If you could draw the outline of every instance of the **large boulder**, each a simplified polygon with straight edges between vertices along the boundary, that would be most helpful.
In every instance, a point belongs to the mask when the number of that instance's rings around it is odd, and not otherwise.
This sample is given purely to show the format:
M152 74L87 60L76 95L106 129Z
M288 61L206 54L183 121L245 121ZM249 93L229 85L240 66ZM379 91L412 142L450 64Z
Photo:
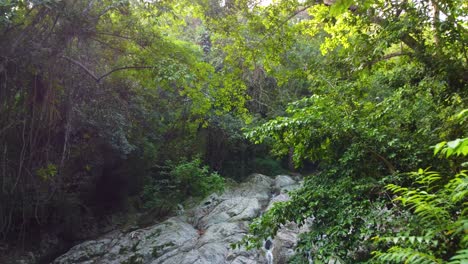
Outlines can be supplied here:
M277 175L275 179L275 191L278 193L283 193L286 191L290 191L295 189L299 186L297 181L296 181L291 177L287 175Z

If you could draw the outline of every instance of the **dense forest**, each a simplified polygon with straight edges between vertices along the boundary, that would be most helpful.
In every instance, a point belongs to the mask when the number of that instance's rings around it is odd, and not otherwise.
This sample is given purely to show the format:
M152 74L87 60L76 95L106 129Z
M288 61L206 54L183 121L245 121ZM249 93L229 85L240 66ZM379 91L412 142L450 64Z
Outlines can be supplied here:
M342 263L468 263L468 2L460 0L176 0L0 0L0 255L43 247L45 234L54 234L66 248L110 228L121 228L137 214L139 225L165 218L190 201L197 201L255 172L270 175L297 173L304 175L303 186L290 194L291 200L279 203L251 223L249 234L232 247L260 248L265 238L273 237L282 225L290 221L303 225L313 218L310 231L302 234L292 263L327 263L338 260Z

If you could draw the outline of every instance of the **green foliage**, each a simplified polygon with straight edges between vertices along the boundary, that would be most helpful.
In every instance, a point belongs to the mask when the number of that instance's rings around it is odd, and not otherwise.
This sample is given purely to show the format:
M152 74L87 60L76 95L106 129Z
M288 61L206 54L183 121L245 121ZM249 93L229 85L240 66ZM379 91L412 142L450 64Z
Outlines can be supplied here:
M204 155L197 147L199 128L206 126L209 117L229 112L234 115L245 116L243 85L222 76L228 71L218 71L206 59L205 54L197 41L197 34L202 26L194 16L192 8L184 8L176 2L111 0L97 1L0 1L0 126L1 180L0 201L0 239L15 237L24 239L30 227L56 225L73 216L79 223L80 212L91 219L103 217L110 211L123 210L123 202L127 196L138 194L142 189L145 177L153 172L154 164L160 164L165 160L176 160L183 156ZM219 176L209 175L198 182L197 189L187 189L195 195L201 195L222 183ZM69 211L58 209L61 201L73 201ZM175 186L185 188L189 180L181 177ZM168 186L152 183L154 189L145 191L152 193ZM187 31L194 32L191 36L182 36Z
M466 206L466 200L468 196L468 171L462 170L453 176L443 176L437 172L419 169L420 170L409 174L415 186L405 187L393 184L387 185L387 189L398 195L395 200L401 202L403 206L411 210L417 217L415 221L422 228L417 230L406 230L400 233L400 238L375 238L379 241L383 241L393 246L385 252L378 251L374 252L376 260L391 263L445 263L444 259L449 260L453 263L465 263L468 259L465 250L468 246L468 212ZM435 154L440 153L443 157L448 158L453 155L468 155L463 153L463 147L467 139L443 142L436 145ZM408 236L410 232L415 234Z
M265 157L267 158L255 158L253 161L252 167L253 171L267 175L273 175L286 174L286 169L282 168L281 163L277 160L271 158Z
M223 190L224 186L224 179L216 172L210 172L208 166L202 166L200 158L196 158L191 161L183 161L174 166L170 171L170 175L173 179L175 184L179 185L178 189L182 190L185 195L203 197L213 192L218 192Z
M55 176L56 176L57 172L57 166L53 164L48 164L47 166L43 168L39 168L36 172L39 177L45 181L49 180Z
M141 193L141 198L143 202L143 206L145 209L149 209L161 207L163 205L168 201L164 200L169 197L164 196L163 187L160 183L154 180L150 179L146 180L148 181L143 187L143 189ZM175 205L176 204L171 204L171 210ZM171 201L171 198L167 200Z
M445 141L439 143L435 146L434 147L434 154L440 153L446 156L447 158L454 154L458 156L462 155L467 157L468 153L468 138L463 138L465 139L458 139L451 141L447 142Z
M159 171L160 177L150 178L143 188L141 195L143 202L144 209L151 209L169 205L172 210L177 204L182 202L189 197L202 198L214 192L219 192L224 189L225 181L217 172L210 172L209 166L203 166L200 159L197 158L190 161L183 160L175 164L170 163L167 167L163 168Z
M322 164L323 171L318 175L309 176L306 180L303 188L292 194L290 201L276 204L273 208L254 221L250 226L249 235L241 242L249 247L259 247L264 239L274 236L281 226L289 221L301 224L309 223L310 231L302 236L297 248L299 252L294 261L301 262L306 255L311 256L318 261L328 261L334 259L340 259L347 263L391 263L444 263L449 260L463 259L463 251L455 252L466 248L466 198L468 187L466 171L462 170L450 178L428 169L409 174L394 174L387 176L371 173L362 163L352 160L363 157L360 152L374 143L373 149L392 149L392 153L400 148L408 150L410 145L398 142L405 132L400 130L400 135L392 132L393 128L389 127L369 132L369 127L386 122L386 115L391 116L388 120L394 125L409 117L392 104L401 105L405 100L399 94L396 102L392 98L379 104L369 116L364 118L367 127L362 136L357 136L344 153L336 153L333 147L321 149L317 158ZM297 120L278 118L255 130L249 136L256 137L255 133L270 136L277 140L285 140L288 132L295 133L303 128L298 123L304 120L305 128L309 129L320 123L313 133L307 134L309 140L314 138L326 126L330 126L329 119L319 119L323 114L329 117L316 101L311 101L312 107L302 108L306 114L296 115L301 109L291 112ZM462 157L466 139L440 143L435 147L435 151L445 157ZM392 159L398 161L399 167L406 167L404 163L417 163L423 157L419 155L411 157L398 152ZM418 119L424 126L411 130L420 137L426 136L425 128L431 122ZM390 194L383 187L389 182L396 182L408 184L412 187L403 187L397 184L387 184L386 189L400 196L390 201ZM425 144L415 137L413 141L422 142L413 149L429 156L430 152L418 149ZM362 137L367 138L367 145L355 141ZM389 134L397 137L389 142L384 140ZM451 164L453 168L458 169L464 160L458 160L459 164ZM394 201L400 201L409 211L396 205ZM360 116L351 124L355 127L359 126ZM340 162L328 163L329 155ZM346 129L346 121L341 128L335 125L334 130ZM438 164L433 167L446 168L438 159ZM344 140L336 136L331 142ZM424 103L416 107L424 110ZM378 249L388 249L384 254ZM303 137L300 138L297 142L304 142ZM376 255L371 259L371 251ZM312 118L315 122L308 123ZM370 167L376 168L377 163ZM308 217L314 221L308 222ZM374 244L373 240L380 243ZM310 151L310 147L304 149Z
M279 204L252 225L252 237L245 238L248 245L259 245L261 237L274 236L280 225L288 221L305 222L308 217L315 217L312 231L303 235L297 260L312 252L317 261L336 259L352 263L367 262L373 249L386 262L391 260L428 261L464 261L462 220L466 189L465 157L468 153L466 130L467 76L468 58L466 26L467 8L463 0L431 1L311 1L282 0L259 4L248 0L151 1L109 0L58 1L54 0L21 1L0 0L0 186L0 238L17 237L25 240L26 229L66 222L71 226L80 221L80 212L99 215L127 197L141 192L146 208L171 207L188 196L202 197L223 187L223 178L202 165L201 159L181 161L180 157L201 157L210 167L226 176L241 178L253 169L272 175L282 172L280 165L265 152L271 148L274 156L291 158L299 168L304 161L316 163L320 173L307 179L302 189L293 194L290 202ZM401 174L419 166L432 168L409 176ZM451 159L436 159L425 146L438 143L433 152ZM410 210L389 198L389 191L395 192ZM167 160L178 161L165 167L156 166ZM380 237L380 249L369 239ZM251 142L260 144L254 147L243 137L242 130ZM410 232L398 233L406 225Z
M317 175L312 175L307 177L303 188L291 194L291 201L277 203L268 211L250 225L249 234L244 239L242 243L250 248L261 246L263 239L274 236L281 226L290 221L303 225L307 224L310 231L301 235L301 239L297 247L299 254L294 258L301 264L301 259L307 255L312 257L316 261L327 262L332 259L341 259L346 263L360 263L370 258L371 238L379 234L391 233L393 229L408 221L405 215L395 215L396 211L387 208L386 193L379 193L382 184L370 178L365 178L357 180L348 177L338 178L322 173Z
M381 262L388 263L412 263L431 264L444 263L444 260L438 259L431 255L425 254L413 249L409 248L403 248L396 246L391 248L390 248L386 254L376 254L376 258Z
M315 161L319 165L320 175L307 180L303 189L292 195L291 201L276 205L251 225L250 236L245 238L244 244L250 247L260 246L262 239L274 236L283 223L290 221L303 224L308 217L313 217L311 232L304 234L299 245L298 263L307 255L324 262L338 258L347 263L372 262L370 253L378 247L372 243L371 237L388 237L388 241L396 240L400 248L412 248L407 245L421 241L421 250L391 251L421 262L427 257L448 261L452 240L424 235L424 227L411 212L397 206L384 186L389 183L397 185L427 184L432 181L444 181L438 174L427 171L427 178L417 179L405 177L399 172L408 171L421 164L442 170L458 168L463 164L433 158L426 146L448 138L463 138L467 126L449 119L454 114L466 107L466 83L462 72L466 72L467 60L463 46L466 40L463 36L448 42L441 42L433 33L428 3L420 4L412 3L395 5L386 1L377 3L365 2L362 9L360 3L346 11L351 2L337 0L337 5L330 8L319 5L287 7L295 11L307 10L311 18L299 17L300 12L280 12L288 9L282 6L293 2L282 0L280 4L251 12L268 13L261 21L264 25L276 22L271 31L256 37L245 34L247 45L267 46L257 58L257 62L274 58L274 63L267 62L267 72L279 77L284 85L297 79L304 80L311 94L292 101L283 113L246 131L246 137L256 143L271 143L275 155L286 156L292 148L295 165L300 167L303 161ZM324 54L301 54L310 60L296 68L288 66L292 37L308 42ZM435 209L432 214L455 219L459 215L460 203L445 212L439 207L426 204L417 209L421 212ZM462 139L449 142L459 155L464 153L465 146ZM442 243L447 251L434 257L429 252ZM393 234L404 228L414 233ZM425 198L424 193L413 193L417 199ZM439 152L448 143L443 143L437 147ZM452 155L453 150L447 149L444 154ZM457 17L455 9L447 12ZM432 191L442 190L444 185L440 186ZM440 1L432 4L443 5Z
M294 149L294 160L297 166L304 160L320 161L322 168L329 166L344 170L340 173L352 174L357 173L364 175L392 173L406 170L422 161L428 152L420 146L428 141L435 141L438 135L427 133L437 128L431 120L440 120L437 111L443 110L430 94L430 88L424 82L410 88L386 87L388 95L381 102L377 102L375 97L366 96L362 98L359 94L364 92L370 79L378 85L385 85L378 75L373 77L367 76L351 85L343 83L337 85L332 88L326 88L312 96L290 104L287 110L287 115L278 117L248 131L246 135L258 144L267 140L274 140L273 149L276 155L285 155L289 152L290 148ZM366 156L372 156L370 160L362 162ZM340 166L336 166L336 160L340 160Z

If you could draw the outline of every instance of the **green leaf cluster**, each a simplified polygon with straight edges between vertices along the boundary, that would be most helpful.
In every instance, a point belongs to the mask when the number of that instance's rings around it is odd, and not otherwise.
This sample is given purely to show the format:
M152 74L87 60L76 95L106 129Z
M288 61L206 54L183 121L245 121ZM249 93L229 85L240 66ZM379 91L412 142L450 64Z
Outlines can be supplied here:
M169 162L167 166L161 167L159 172L160 177L148 178L141 194L143 205L146 209L153 209L170 204L174 209L177 204L182 202L189 197L200 199L214 192L220 192L224 189L225 181L217 172L211 172L208 166L203 166L202 161L198 158L189 161L183 160L177 163L173 163Z

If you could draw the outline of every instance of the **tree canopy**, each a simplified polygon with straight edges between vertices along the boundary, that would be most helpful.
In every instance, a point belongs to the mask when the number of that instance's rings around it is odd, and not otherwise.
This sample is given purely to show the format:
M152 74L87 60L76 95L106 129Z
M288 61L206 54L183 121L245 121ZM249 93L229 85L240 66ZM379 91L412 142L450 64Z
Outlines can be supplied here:
M80 231L67 232L72 225L82 228L109 215L135 208L157 213L162 218L190 196L199 198L222 188L226 178L240 179L253 171L276 175L292 169L306 175L303 187L291 194L291 200L277 205L254 221L242 245L249 247L259 246L265 238L274 236L281 225L290 221L310 225L310 232L303 234L292 263L327 263L332 260L348 263L464 263L468 260L467 175L468 15L468 4L461 0L199 0L195 1L107 0L0 0L0 241L23 241L55 225L62 239L74 241L80 240Z

